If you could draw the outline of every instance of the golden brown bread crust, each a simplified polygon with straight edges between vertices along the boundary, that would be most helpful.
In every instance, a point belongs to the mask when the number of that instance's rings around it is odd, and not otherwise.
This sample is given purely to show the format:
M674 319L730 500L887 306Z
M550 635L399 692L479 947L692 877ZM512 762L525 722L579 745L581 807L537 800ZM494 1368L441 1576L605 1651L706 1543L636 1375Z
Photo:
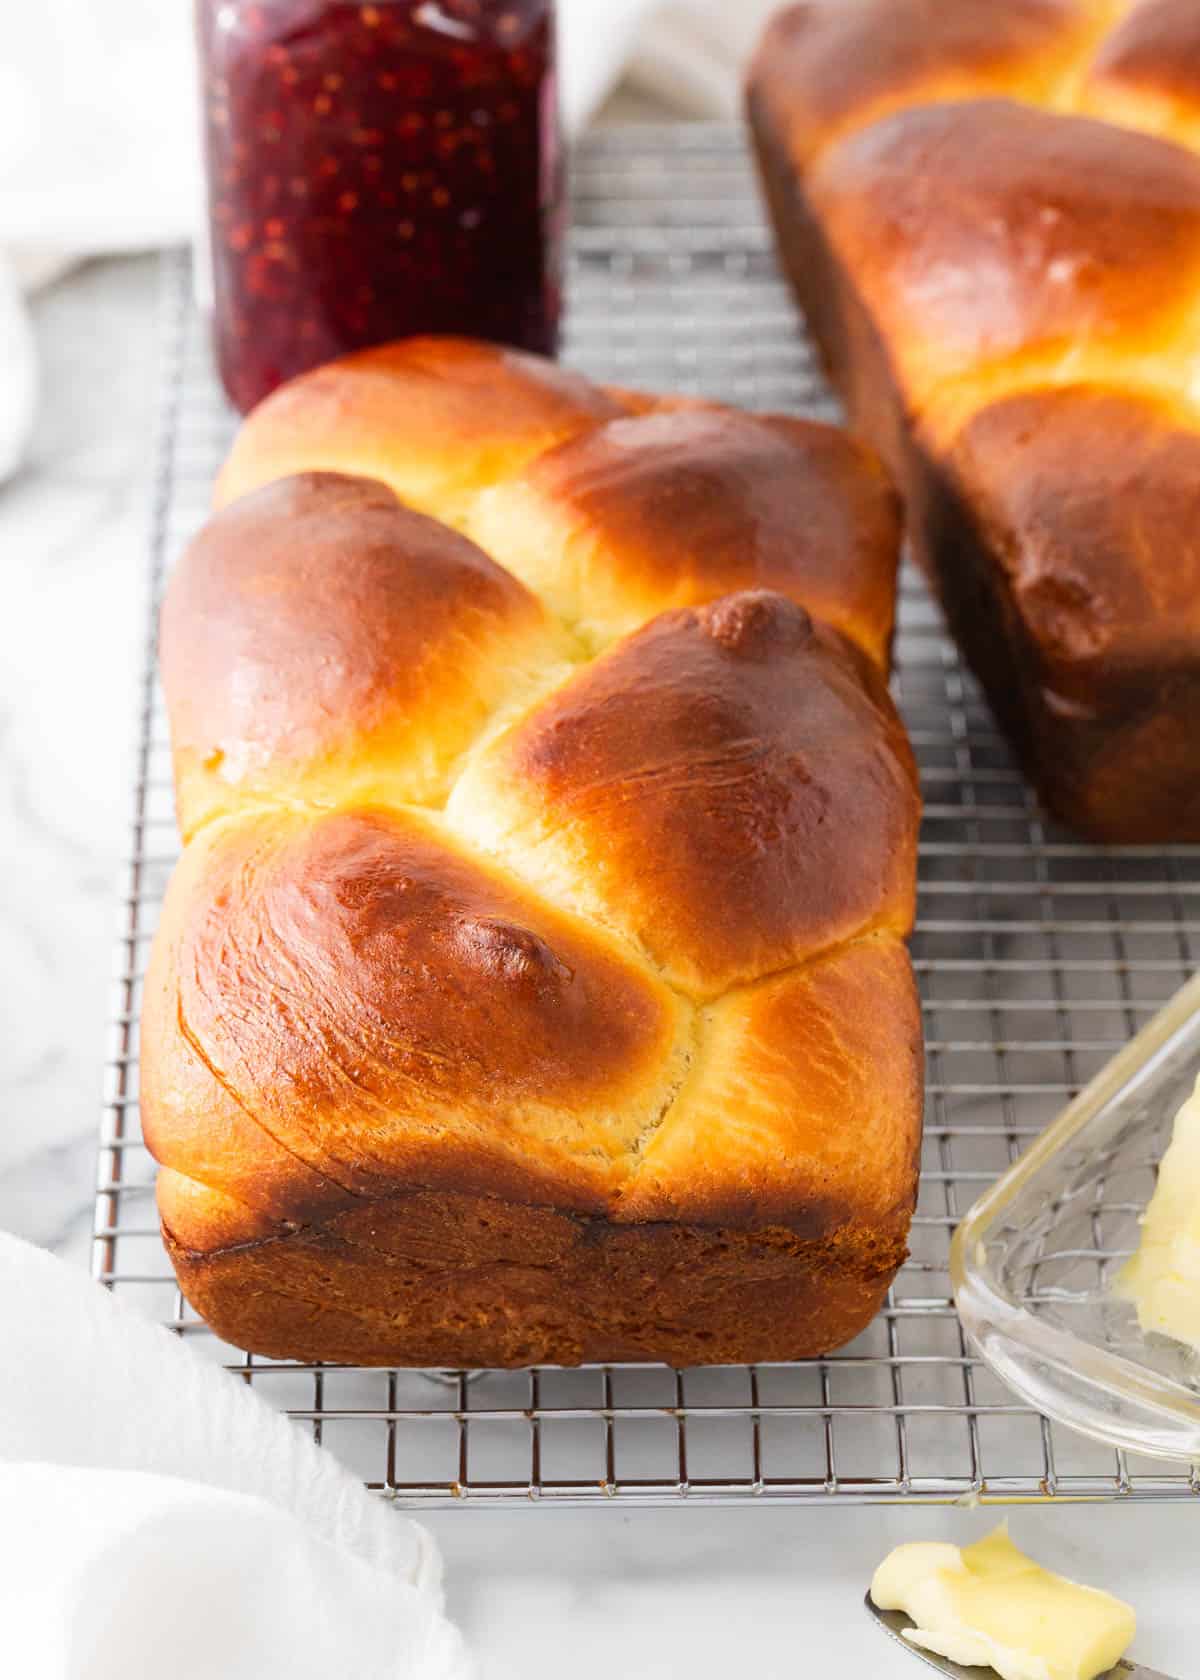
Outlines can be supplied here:
M1084 108L1117 124L1146 130L1195 149L1200 149L1200 11L1192 0L1140 0L1116 26L1102 44L1090 68L1080 99Z
M1196 288L1200 281L1200 160L1170 144L1087 118L1057 116L1001 99L905 109L848 137L814 164L808 189L816 218L890 351L911 415L937 443L945 437L947 409L954 419L1000 388L1104 375L1135 357L1178 363L1178 341L1194 321Z
M1142 109L1137 132L1081 114L1113 115L1113 87L1171 89L1185 100L1169 63L1195 24L1158 0L1122 10L1098 0L1069 7L1071 46L1052 86L1039 80L1040 31L1014 7L993 9L1009 44L988 84L961 88L950 101L919 77L878 113L877 1L810 0L769 33L750 75L748 102L767 195L786 267L857 427L878 446L905 490L917 552L937 586L954 630L1047 804L1069 824L1100 840L1200 839L1199 626L1177 532L1196 521L1188 484L1189 437L1200 436L1194 374L1200 339L1200 158L1157 135L1174 132L1162 106ZM790 134L823 107L812 43L835 42L843 94L838 127L803 147ZM944 62L971 69L966 45L940 40ZM779 39L793 40L790 60L771 49Z
M913 922L916 835L911 794L916 778L910 751L881 680L833 634L815 626L803 609L775 593L755 592L724 597L709 607L662 614L593 662L475 758L456 786L447 813L456 830L560 902L570 902L630 939L681 991L710 996L803 961L823 949L880 925L902 935Z
M172 1170L160 1175L160 1203L169 1251L188 1299L225 1338L275 1356L443 1366L451 1353L482 1365L669 1357L679 1363L808 1358L850 1338L873 1316L903 1255L916 1184L921 1071L920 1014L910 964L900 942L880 937L855 943L795 974L730 996L714 1007L704 1060L647 1146L625 1156L605 1204L528 1199L494 1181L482 1192L436 1151L428 1153L431 1183L410 1167L390 1195L331 1198L305 1221L297 1183L289 1221L272 1221Z
M577 1111L539 1088L532 1060L521 1066L513 1053L551 1003L501 995L493 1011L513 1061L494 1093L471 1083L479 1040L453 1037L464 1005L443 1021L431 999L434 1032L420 1042L415 1017L400 1020L408 1040L364 1048L378 991L369 966L342 961L342 996L278 1055L294 1025L266 1021L261 999L266 979L248 974L239 990L254 1018L228 1026L215 1002L230 995L227 980L204 996L193 984L178 1035L164 1033L163 1005L182 1008L172 971L203 954L203 932L183 924L167 935L173 948L151 980L150 1031L169 1045L150 1092L156 1150L172 1161L161 1176L160 1201L179 1246L197 1250L233 1247L317 1225L364 1203L379 1207L418 1188L548 1205L622 1224L669 1220L727 1228L785 1228L806 1240L877 1230L904 1239L915 1189L918 1137L912 1117L921 1092L919 1000L904 945L886 933L857 940L789 973L732 992L703 1009L689 1010L633 969L620 976L639 1018L623 1024L615 1012L621 1000L598 992L605 969L594 961L571 1022L586 1042L572 1048L558 1025L560 1065L575 1056L590 1082ZM419 1058L446 1057L432 1105L411 1117L389 1107ZM284 1088L266 1091L265 1060L239 1085L246 1051L273 1058ZM308 986L324 979L319 956L301 950L293 967ZM579 954L560 921L558 944L543 961ZM611 1053L622 1030L631 1043L631 1067L625 1070ZM644 1069L655 1094L670 1093L657 1107L637 1090ZM234 908L243 938L257 919L249 905ZM292 1093L303 1082L315 1106L301 1112ZM314 1044L335 1017L346 1034ZM622 1110L616 1099L631 1091L643 1114ZM406 944L405 930L393 930L388 945ZM335 944L340 927L323 932L323 944Z
M373 415L384 441L353 445L464 530L483 531L480 509L516 481L563 513L564 531L524 583L455 531L401 504L388 484L327 470L346 442L323 443L302 391L263 406L234 452L240 474L271 481L218 512L180 565L164 613L163 659L183 826L191 836L170 887L145 986L141 1102L168 1246L187 1296L228 1339L273 1355L443 1365L610 1358L779 1358L825 1350L862 1328L901 1260L915 1195L921 1107L919 1006L903 937L911 925L918 802L912 758L879 672L894 609L895 505L870 454L807 425L741 420L716 406L602 395L580 446L607 432L613 406L646 416L542 473L520 435L525 400L550 451L544 388L577 429L594 398L574 380L518 362L517 441L464 439L463 392L382 411L380 389L433 378L435 344L320 371L317 411ZM644 446L648 460L591 499L591 468ZM471 391L489 355L501 386L514 375L504 351L466 355ZM571 573L581 618L564 627L551 611ZM816 524L830 540L786 550L787 524ZM590 520L586 565L575 566L572 532ZM458 381L466 352L450 343L442 378ZM300 475L269 480L276 461L304 466ZM743 577L786 586L729 593ZM847 504L810 517L811 496ZM666 495L677 546L655 505Z
M147 1032L171 1052L200 1058L217 1084L286 1152L318 1174L324 1189L292 1215L307 1221L319 1212L324 1191L378 1196L407 1181L483 1191L501 1177L531 1197L553 1190L566 1205L601 1206L613 1167L669 1102L683 1075L692 1011L617 942L551 907L458 847L436 818L415 811L354 808L331 813L272 810L206 830L190 846L169 894L158 951L168 970L151 967ZM190 1172L181 1155L194 1141L193 1104L176 1113L157 1064L151 1085L151 1146L172 1164ZM166 1032L157 1011L165 1004L175 1015L179 1035ZM234 1190L210 1162L205 1181Z
M681 1095L640 1149L640 1165L620 1198L618 1218L695 1220L735 1229L767 1223L805 1238L828 1240L856 1229L865 1243L873 1232L893 1245L906 1234L916 1188L919 1133L913 1123L922 1095L920 1007L908 954L900 939L882 932L847 944L757 985L732 990L705 1010L696 1055Z
M768 124L800 165L848 129L862 127L902 107L1012 92L1034 101L1050 97L1070 73L1082 48L1096 33L1096 7L1077 0L931 0L812 0L782 9L767 25L750 85Z
M274 1357L441 1369L464 1358L475 1368L666 1359L680 1366L778 1361L818 1356L851 1339L875 1314L906 1251L905 1239L876 1232L807 1240L784 1229L732 1229L672 1222L631 1225L488 1197L414 1190L384 1205L370 1204L314 1230L301 1229L273 1242L208 1252L189 1251L173 1235L169 1202L164 1209L164 1240L182 1288L197 1311L227 1341Z
M1019 393L985 409L965 425L943 467L926 471L923 513L930 557L957 555L957 564L943 567L939 584L950 622L1051 809L1073 824L1123 843L1200 839L1200 435L1180 425L1173 408L1158 399L1085 387Z
M898 551L900 511L896 493L872 456L845 433L804 420L699 405L619 419L591 429L536 458L521 474L482 494L468 524L481 547L543 597L549 606L595 644L627 632L667 608L699 605L737 589L768 588L789 596L857 642L883 668L887 663L893 626L894 556ZM797 480L804 482L811 502L803 528L796 524Z
M375 479L389 485L406 504L452 522L459 500L498 478L509 475L548 448L599 421L625 413L625 404L580 376L541 357L461 339L416 337L351 355L283 385L246 417L216 486L215 504L219 507L272 480L307 471L335 471Z
M535 597L463 536L401 505L388 487L369 480L313 473L277 481L233 503L212 519L181 558L161 617L162 674L172 729L178 815L185 840L199 824L256 798L306 799L317 804L408 800L427 804L445 798L461 757L498 710L519 705L563 674L571 654L568 640Z

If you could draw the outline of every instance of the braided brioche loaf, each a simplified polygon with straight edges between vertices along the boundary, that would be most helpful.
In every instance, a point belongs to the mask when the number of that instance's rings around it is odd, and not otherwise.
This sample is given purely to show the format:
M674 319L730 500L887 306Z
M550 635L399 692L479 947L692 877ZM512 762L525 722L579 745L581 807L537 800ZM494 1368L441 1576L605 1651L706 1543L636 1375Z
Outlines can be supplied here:
M885 689L899 531L897 504L872 456L845 435L803 421L608 392L541 360L457 340L415 340L333 363L284 387L249 417L220 480L217 511L176 568L162 614L161 652L184 846L152 955L143 1014L142 1103L166 1241L185 1294L223 1337L262 1353L368 1363L466 1366L652 1358L680 1363L802 1356L837 1346L868 1322L903 1256L915 1191L920 1119L920 1023L909 959L918 803L910 751Z
M748 80L749 113L784 262L856 426L879 447L905 492L917 552L939 591L951 626L1048 807L1087 836L1113 841L1200 840L1200 157L1200 4L1181 0L804 0L771 23Z

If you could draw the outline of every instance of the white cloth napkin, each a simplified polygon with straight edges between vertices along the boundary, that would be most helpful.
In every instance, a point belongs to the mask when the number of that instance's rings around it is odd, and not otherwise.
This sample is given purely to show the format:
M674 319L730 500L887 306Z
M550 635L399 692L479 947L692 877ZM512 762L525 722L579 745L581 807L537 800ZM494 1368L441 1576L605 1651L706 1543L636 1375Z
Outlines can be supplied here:
M673 0L648 7L625 68L632 82L675 111L692 118L736 118L740 113L743 70L768 18L781 8L781 0ZM580 11L592 12L591 0L574 0ZM564 0L568 22L573 0Z
M4 18L4 48L0 58L0 369L0 483L20 466L32 427L36 401L35 346L22 296L81 256L149 248L186 239L198 224L201 189L191 32L192 0L39 0L10 7ZM559 0L563 110L568 133L579 132L627 67L641 87L691 117L734 114L742 64L773 0Z
M245 1680L468 1680L473 1670L458 1633L443 1616L440 1555L426 1531L366 1491L335 1459L241 1382L201 1358L174 1336L126 1309L101 1287L46 1253L0 1232L0 1646L3 1672L29 1680Z

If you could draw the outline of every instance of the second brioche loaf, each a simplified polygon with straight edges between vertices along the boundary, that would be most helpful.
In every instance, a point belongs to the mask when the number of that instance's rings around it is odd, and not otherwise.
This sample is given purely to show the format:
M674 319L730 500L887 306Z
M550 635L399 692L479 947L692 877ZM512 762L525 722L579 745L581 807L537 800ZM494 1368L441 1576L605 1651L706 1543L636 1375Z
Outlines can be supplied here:
M917 553L936 584L952 627L1048 807L1083 834L1108 841L1200 841L1200 156L1200 6L1183 0L802 0L771 24L749 77L749 111L784 263L857 427L879 447L906 492Z
M908 955L918 806L912 757L886 691L898 534L896 500L871 455L844 435L794 420L607 392L540 360L458 341L420 340L349 358L286 386L250 418L220 479L220 509L180 561L164 606L161 650L185 851L170 888L147 979L142 1040L144 1128L157 1159L163 1233L186 1295L226 1339L267 1354L385 1364L469 1366L650 1358L680 1363L793 1357L837 1346L870 1319L902 1257L915 1194L921 1099L919 1014Z

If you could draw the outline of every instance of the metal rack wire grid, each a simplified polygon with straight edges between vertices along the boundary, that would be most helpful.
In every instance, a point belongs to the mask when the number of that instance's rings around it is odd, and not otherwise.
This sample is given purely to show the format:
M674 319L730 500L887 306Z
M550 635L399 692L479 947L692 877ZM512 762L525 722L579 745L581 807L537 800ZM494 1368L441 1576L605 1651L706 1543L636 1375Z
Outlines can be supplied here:
M1057 1428L1015 1400L965 1347L950 1297L946 1261L951 1230L979 1192L1194 968L1200 929L1200 849L1126 850L1081 846L1039 812L916 576L903 579L895 688L920 762L925 802L915 960L922 986L928 1049L928 1092L922 1185L909 1258L876 1321L850 1346L827 1358L793 1365L685 1370L631 1366L444 1375L289 1364L253 1357L219 1343L180 1298L163 1255L154 1216L152 1164L141 1142L137 1110L138 1013L144 960L176 846L166 728L154 673L154 621L165 570L201 520L234 420L217 393L182 254L165 257L166 363L151 556L151 606L129 864L122 897L112 1036L100 1142L95 1275L219 1360L308 1427L371 1486L404 1503L548 1500L669 1502L1184 1497L1200 1494L1197 1476L1152 1461L1138 1462ZM642 128L597 133L578 150L565 359L604 380L708 395L748 406L838 417L777 271L742 141L732 127ZM1093 1257L1102 1272L1108 1262L1102 1207L1093 1223Z

